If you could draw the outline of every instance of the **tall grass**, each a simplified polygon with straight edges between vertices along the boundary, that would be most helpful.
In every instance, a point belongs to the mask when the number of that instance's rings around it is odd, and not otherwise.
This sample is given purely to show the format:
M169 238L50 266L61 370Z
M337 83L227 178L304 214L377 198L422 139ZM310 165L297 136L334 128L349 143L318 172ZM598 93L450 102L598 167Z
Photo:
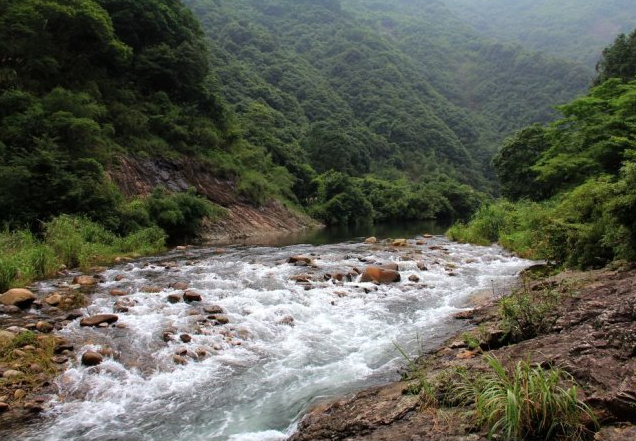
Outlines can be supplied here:
M475 406L474 414L478 424L487 428L489 437L500 437L509 441L531 438L560 439L575 441L583 439L587 431L585 423L596 424L596 419L591 409L578 398L579 389L570 375L558 368L544 369L538 365L532 365L527 361L520 361L508 370L496 357L485 356L490 371L472 378L465 375L454 386L452 393L466 402L473 402Z
M64 265L69 268L77 268L86 269L94 265L111 263L117 256L154 254L162 251L165 247L166 233L158 227L145 228L124 237L117 236L98 224L84 218L62 215L45 224L43 237L39 238L27 230L10 231L6 230L0 232L0 293L14 286L22 286L38 279L54 276L60 267Z

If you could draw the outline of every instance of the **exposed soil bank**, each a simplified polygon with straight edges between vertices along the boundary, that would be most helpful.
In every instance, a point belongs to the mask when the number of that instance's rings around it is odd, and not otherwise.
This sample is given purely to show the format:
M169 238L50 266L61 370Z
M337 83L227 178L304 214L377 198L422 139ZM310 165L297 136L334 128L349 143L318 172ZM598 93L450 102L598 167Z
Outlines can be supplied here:
M567 272L543 281L555 285L566 281L576 295L564 299L558 311L560 317L550 332L526 341L487 352L507 363L528 358L532 363L549 364L561 367L571 374L582 388L585 402L595 410L603 428L593 436L596 441L633 441L636 437L636 428L630 424L636 423L636 268L615 271ZM400 441L413 440L468 441L487 440L485 432L469 421L467 408L434 409L423 406L419 396L407 394L410 382L401 382L363 391L353 396L343 398L335 402L318 406L301 421L297 432L289 441L347 440ZM468 351L459 334L442 347L420 359L429 377L456 367L478 370L484 369L485 365L481 352ZM468 315L473 323L483 329L497 330L499 326L496 300L491 300L490 304L479 307Z
M183 191L193 188L212 202L226 208L226 216L214 223L205 225L201 235L206 243L231 243L241 239L289 233L321 226L317 222L305 215L290 210L278 201L272 201L261 207L256 207L241 199L237 193L235 182L217 177L201 163L187 159L179 160L122 158L117 166L109 170L109 175L125 196L129 197L150 194L157 186L162 186L172 191Z

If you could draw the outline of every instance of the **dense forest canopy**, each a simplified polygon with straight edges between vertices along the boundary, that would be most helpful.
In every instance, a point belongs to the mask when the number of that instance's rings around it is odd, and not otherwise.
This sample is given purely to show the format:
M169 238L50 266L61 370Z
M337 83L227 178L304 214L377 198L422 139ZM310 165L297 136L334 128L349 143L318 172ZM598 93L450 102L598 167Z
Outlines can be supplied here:
M575 60L593 68L598 60L599 54L618 34L631 32L636 22L636 7L632 0L595 0L591 1L567 0L443 0L457 15L476 28L484 35L497 38L503 41L517 41L530 50L543 51L566 59Z

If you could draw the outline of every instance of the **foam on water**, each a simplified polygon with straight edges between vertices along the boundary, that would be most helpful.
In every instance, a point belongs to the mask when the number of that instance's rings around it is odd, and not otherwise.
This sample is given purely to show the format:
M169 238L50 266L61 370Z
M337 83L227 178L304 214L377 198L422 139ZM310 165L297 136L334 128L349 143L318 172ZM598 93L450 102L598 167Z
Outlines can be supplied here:
M428 246L408 248L429 270L420 271L415 260L399 261L408 251L395 251L357 243L320 246L301 245L283 248L231 248L227 254L216 255L199 249L186 265L182 258L178 270L166 270L156 259L112 269L104 274L108 282L101 286L86 313L111 313L114 300L108 294L109 289L129 289L135 306L118 317L125 328L93 329L80 328L77 320L60 332L80 347L70 368L57 380L62 396L42 425L23 435L25 439L68 440L194 440L271 441L285 439L312 402L394 377L397 367L404 363L395 348L395 342L414 355L419 341L429 347L455 330L449 316L465 307L470 294L481 289L500 289L531 262L510 256L497 247L479 247L447 243L444 238L436 238L428 244L444 245L445 250L431 250ZM399 262L402 282L379 286L355 281L335 284L321 279L324 273L346 272L353 267L363 268L360 258L370 262ZM202 304L168 303L165 297L175 291L167 287L175 280L184 280L204 297ZM198 322L201 317L189 314L194 310L201 312L202 305L221 305L231 323L222 327ZM78 359L85 350L108 346L115 352L98 367L82 367ZM295 267L282 261L293 254L313 255L318 269ZM311 272L315 276L309 288L289 280L291 276ZM174 364L173 356L180 349L187 350L188 364L184 366ZM166 287L161 293L140 293L141 287L151 285ZM163 342L162 333L169 328L177 337L176 342ZM193 342L184 345L178 339L180 333L190 333ZM125 281L112 282L116 274L127 274ZM423 282L408 282L409 275L417 275ZM196 349L207 351L208 356L198 359ZM293 317L293 326L284 324Z

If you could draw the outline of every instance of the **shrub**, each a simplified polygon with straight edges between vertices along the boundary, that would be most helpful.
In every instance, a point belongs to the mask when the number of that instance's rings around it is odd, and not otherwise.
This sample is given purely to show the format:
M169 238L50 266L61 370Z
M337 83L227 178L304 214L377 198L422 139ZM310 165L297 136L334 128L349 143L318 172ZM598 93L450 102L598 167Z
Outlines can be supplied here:
M537 290L532 290L525 286L512 292L510 296L503 298L500 302L500 315L502 319L504 328L514 341L522 341L550 331L554 326L559 317L558 310L562 297L561 293L557 290L547 286Z
M518 440L539 437L550 439L581 440L586 432L586 419L595 424L596 419L591 409L578 398L579 389L570 375L558 368L543 369L538 365L532 365L527 361L520 361L507 370L497 358L490 356L485 356L490 370L473 378L464 375L455 385L452 393L460 397L466 402L475 402L474 415L477 423L487 428L489 437L502 437L506 440Z

